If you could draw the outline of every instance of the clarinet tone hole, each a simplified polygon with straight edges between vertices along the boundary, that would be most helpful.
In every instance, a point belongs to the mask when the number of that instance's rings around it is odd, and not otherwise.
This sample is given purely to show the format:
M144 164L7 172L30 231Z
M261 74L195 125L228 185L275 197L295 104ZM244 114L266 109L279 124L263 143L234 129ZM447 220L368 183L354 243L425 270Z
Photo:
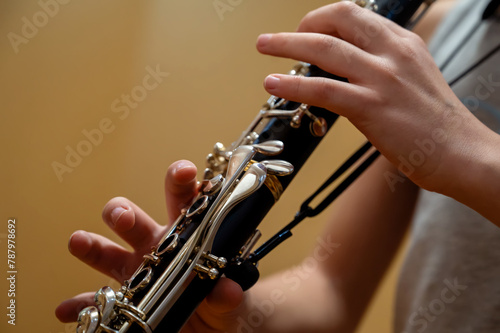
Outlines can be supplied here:
M149 267L145 267L140 271L132 277L128 287L131 292L133 292L144 287L150 282L152 273L152 269Z
M161 255L167 252L172 252L177 246L179 242L179 238L178 234L174 233L172 234L171 234L163 240L163 241L158 247L156 251L157 255Z
M199 214L205 210L208 205L208 196L204 195L200 197L199 197L189 208L187 212L186 217L190 218L195 215Z

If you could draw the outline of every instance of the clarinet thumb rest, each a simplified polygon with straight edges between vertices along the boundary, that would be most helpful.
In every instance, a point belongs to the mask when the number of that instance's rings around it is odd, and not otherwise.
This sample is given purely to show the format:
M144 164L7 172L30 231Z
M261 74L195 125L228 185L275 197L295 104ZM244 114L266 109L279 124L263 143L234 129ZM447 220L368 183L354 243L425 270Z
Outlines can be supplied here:
M243 291L245 291L252 287L258 280L260 276L256 263L249 260L244 261L236 264L230 265L226 268L225 272L225 276L230 279L234 281L240 285Z

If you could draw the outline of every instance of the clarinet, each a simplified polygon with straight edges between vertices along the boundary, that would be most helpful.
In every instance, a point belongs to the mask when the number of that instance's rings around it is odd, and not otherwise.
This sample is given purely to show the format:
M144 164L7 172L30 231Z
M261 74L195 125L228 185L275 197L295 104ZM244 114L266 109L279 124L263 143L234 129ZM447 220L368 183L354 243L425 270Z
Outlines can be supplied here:
M239 138L228 148L217 142L213 152L207 156L207 168L197 196L189 207L183 210L170 229L152 249L130 279L126 280L118 291L103 286L95 295L96 306L87 307L79 313L77 333L128 333L178 332L203 300L213 288L219 278L224 275L238 282L244 290L254 284L259 276L256 264L263 255L252 251L260 236L258 226L339 116L328 110L271 96L257 116ZM361 6L376 12L403 26L411 26L410 20L424 3L428 6L434 1L418 0L350 0ZM346 81L348 80L330 74L311 64L299 63L291 70L290 75L324 77Z

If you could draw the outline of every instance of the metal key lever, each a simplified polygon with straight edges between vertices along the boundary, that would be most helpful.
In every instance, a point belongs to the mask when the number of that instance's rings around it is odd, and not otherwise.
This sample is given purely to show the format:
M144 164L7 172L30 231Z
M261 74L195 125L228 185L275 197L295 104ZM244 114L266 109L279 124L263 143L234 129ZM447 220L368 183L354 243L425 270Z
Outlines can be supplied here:
M223 220L231 210L233 208L240 202L258 190L263 185L267 175L267 168L261 163L253 163L241 178L235 188L222 207L215 216L207 236L207 249L211 249L216 233L214 231L218 229Z
M260 152L267 155L276 155L283 149L283 144L278 141L269 141L255 146L248 145L239 147L231 153L231 157L227 169L227 173L217 197L207 211L199 228L187 243L183 257L192 258L189 263L185 261L174 268L160 288L162 296L168 285L170 290L167 297L162 300L147 322L152 327L156 327L159 319L165 311L169 309L182 292L184 283L190 280L190 273L194 270L203 275L203 263L202 255L211 252L214 239L226 215L240 202L259 189L266 179L267 168L261 163L254 163L245 171L256 153ZM175 285L171 285L171 274L177 276ZM157 304L158 299L150 298L148 304ZM273 168L278 169L278 165ZM162 275L161 280L164 280Z

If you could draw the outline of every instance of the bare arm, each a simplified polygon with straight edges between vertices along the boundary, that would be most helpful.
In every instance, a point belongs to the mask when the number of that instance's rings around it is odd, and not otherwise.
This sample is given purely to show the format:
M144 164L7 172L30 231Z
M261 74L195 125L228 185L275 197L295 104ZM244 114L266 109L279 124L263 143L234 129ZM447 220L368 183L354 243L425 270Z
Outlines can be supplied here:
M221 279L214 290L202 304L183 330L184 333L205 332L236 332L249 322L255 328L252 313L256 311L272 311L258 327L257 332L330 332L334 329L339 332L349 332L355 327L402 238L412 212L417 188L408 180L392 191L384 176L384 172L393 167L382 157L337 201L337 207L330 224L312 253L310 263L306 258L304 269L308 272L306 277L292 270L277 274L260 282L244 295L237 284L227 279ZM125 198L114 198L103 209L103 219L112 229L135 249L131 252L99 235L81 231L76 232L71 238L69 244L71 253L92 267L120 281L128 277L142 259L143 255L165 230L134 204ZM181 162L171 166L167 175L166 189L167 205L174 216L182 205L195 194L195 181L196 169L191 163ZM74 321L79 310L93 303L93 293L84 293L62 303L55 312L61 321ZM123 272L124 276L116 276L113 272Z
M352 332L359 322L384 273L395 254L411 218L418 190L417 186L407 179L401 183L393 183L387 175L399 175L398 170L384 158L380 158L335 204L336 209L328 226L321 237L326 244L335 243L341 245L324 260L318 260L319 268L304 281L292 280L298 276L295 268L268 278L258 284L252 291L254 303L272 299L270 295L281 285L286 292L284 303L277 306L273 316L267 320L263 328L262 332L302 332L306 331L323 332ZM425 17L413 30L427 42L438 24L454 3L453 0L446 0L435 3ZM307 266L307 261L318 257L316 251L322 247L319 243L309 258L302 264Z
M386 179L387 172L398 175L395 167L385 159L380 159L370 170L337 201L337 209L322 237L323 241L341 245L331 253L321 252L316 273L303 280L294 280L289 271L278 274L258 283L245 297L233 282L222 280L216 289L202 305L186 328L186 332L225 331L235 331L251 318L251 313L271 299L275 305L270 316L266 316L257 331L266 332L351 332L357 325L371 297L393 256L409 223L418 189L409 181L398 183L394 192ZM383 137L381 129L360 114L352 114L357 109L355 104L353 109L334 108L344 112L380 146L392 162L397 161L398 154L407 154L412 148L411 141L401 141L398 150L389 144L402 133L394 130L389 137ZM456 151L456 145L445 149L443 153L411 177L427 188L443 191L453 189L443 176L444 169L438 167L443 160L449 165L461 154L449 154ZM311 99L311 104L330 106L324 99L326 95L308 94L298 90L297 83L280 77L286 85L276 88L265 87L271 92L284 95L295 93L294 97ZM404 121L413 120L423 128L427 128L421 118L397 118L402 114L389 107L381 112L376 108L369 110L389 117L382 121L401 126L400 131L414 134ZM111 254L103 253L99 245L105 243L92 235L92 248L80 253L72 245L72 250L75 255L98 269L97 261L90 260L89 254L102 260L111 258ZM464 110L452 103L458 113L464 120L464 127L452 130L448 135L454 135L464 129L472 133L482 128ZM57 310L61 319L70 320L74 315L75 301L69 301ZM337 87L344 89L344 98L350 96L352 101L380 107L377 103L355 95L348 87ZM464 147L471 147L474 154L483 154L484 148L474 151L486 139L496 139L481 135ZM175 189L184 192L190 197L193 193L193 187L180 184ZM138 226L155 224L149 217L134 222ZM167 185L167 197L171 199L180 193L170 191ZM437 95L453 100L453 96L446 91ZM495 164L479 164L470 167L482 169ZM328 83L322 82L323 88L315 91L327 93ZM456 187L452 192L456 196L464 190ZM342 95L342 90L332 90L333 96ZM260 47L263 52L271 54L276 51ZM496 168L490 168L488 173L496 175ZM430 100L438 107L435 96ZM471 183L473 179L466 179L465 186ZM295 36L287 35L290 43ZM465 193L464 201L471 200ZM410 35L405 35L407 39L415 39ZM319 253L313 250L312 258ZM458 145L464 144L464 140L459 140ZM477 210L486 215L486 210ZM432 71L431 76L439 75ZM445 122L439 124L446 128Z
M391 261L400 243L411 218L418 189L410 180L400 184L393 192L384 175L385 171L397 172L387 160L381 158L350 187L335 203L336 208L329 224L310 256L304 262L302 267L292 269L266 279L251 290L252 300L257 307L249 307L250 311L260 308L257 304L273 299L272 294L283 291L283 303L277 304L273 313L266 321L264 326L259 328L258 332L351 332L357 325L387 267ZM300 271L307 272L318 263L315 273L301 275Z

